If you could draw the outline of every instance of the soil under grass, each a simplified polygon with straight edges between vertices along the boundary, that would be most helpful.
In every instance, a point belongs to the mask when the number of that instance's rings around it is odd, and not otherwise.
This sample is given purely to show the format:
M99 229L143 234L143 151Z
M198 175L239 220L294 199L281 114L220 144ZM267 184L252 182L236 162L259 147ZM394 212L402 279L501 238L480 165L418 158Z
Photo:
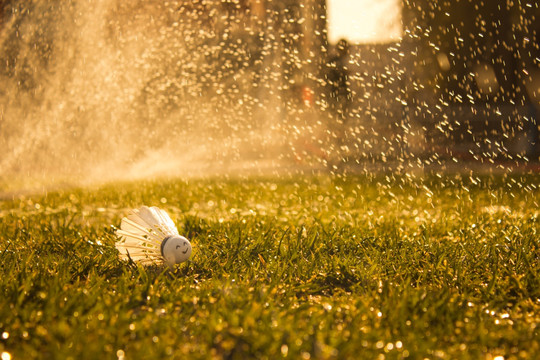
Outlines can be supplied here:
M118 183L99 187L58 191L42 195L22 195L0 202L0 351L3 359L95 359L225 358L358 359L493 359L534 358L540 354L540 176L475 176L451 175L416 178L381 175L373 177L308 177L188 180ZM182 233L191 239L195 249L191 260L171 271L118 261L114 231L129 209L143 204L160 206L168 211Z

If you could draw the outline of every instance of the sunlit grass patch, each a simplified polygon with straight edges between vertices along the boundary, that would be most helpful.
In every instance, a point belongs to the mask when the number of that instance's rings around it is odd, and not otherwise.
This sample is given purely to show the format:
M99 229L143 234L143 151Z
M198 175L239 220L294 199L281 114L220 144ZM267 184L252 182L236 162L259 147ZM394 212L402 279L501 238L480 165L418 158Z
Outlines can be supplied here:
M96 188L66 190L35 196L18 196L0 203L0 351L16 358L94 358L98 356L136 358L226 358L377 358L384 354L385 358L532 358L540 349L538 324L540 311L540 265L538 176L511 176L473 178L449 176L420 179L393 176L332 178L324 176L233 180L175 180L110 184ZM114 245L114 230L129 209L143 204L159 205L169 212L183 234L190 238L195 249L191 260L171 272L119 261Z

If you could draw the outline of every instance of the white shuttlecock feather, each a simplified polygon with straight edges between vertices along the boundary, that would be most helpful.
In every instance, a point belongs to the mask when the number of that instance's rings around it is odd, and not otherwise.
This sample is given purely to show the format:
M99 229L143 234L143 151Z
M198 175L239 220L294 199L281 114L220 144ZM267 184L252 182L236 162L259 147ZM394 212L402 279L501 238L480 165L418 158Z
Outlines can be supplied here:
M121 239L116 243L116 247L120 253L120 258L126 260L130 258L135 261L145 264L158 263L164 263L171 267L175 264L181 263L189 259L192 251L191 245L188 239L180 235L174 223L165 211L156 207L152 207L142 206L141 208L132 210L130 214L122 219L121 225L119 230L117 230L117 236Z

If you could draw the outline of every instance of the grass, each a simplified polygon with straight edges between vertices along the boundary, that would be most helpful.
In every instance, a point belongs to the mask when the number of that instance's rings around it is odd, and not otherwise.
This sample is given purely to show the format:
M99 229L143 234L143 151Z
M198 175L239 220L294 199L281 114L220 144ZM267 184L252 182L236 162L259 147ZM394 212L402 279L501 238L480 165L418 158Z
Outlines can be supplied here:
M0 351L2 358L93 359L209 358L312 359L354 358L371 359L502 359L531 359L540 352L540 267L539 176L508 175L475 177L452 175L412 178L380 175L372 177L309 177L190 180L169 180L112 184L99 187L58 191L42 195L20 196L0 202ZM191 238L195 251L190 261L171 271L118 261L114 230L129 209L143 204L159 205L169 211L182 233Z

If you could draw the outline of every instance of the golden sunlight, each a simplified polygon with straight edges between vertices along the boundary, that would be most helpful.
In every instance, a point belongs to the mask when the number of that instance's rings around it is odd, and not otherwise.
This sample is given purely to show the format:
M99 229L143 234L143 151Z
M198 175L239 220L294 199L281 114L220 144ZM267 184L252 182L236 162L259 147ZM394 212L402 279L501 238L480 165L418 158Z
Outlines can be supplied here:
M377 43L395 41L399 39L402 34L401 11L401 4L400 0L382 0L378 1L368 0L327 0L328 14L328 35L330 43L336 43L339 39L344 38L353 43Z

